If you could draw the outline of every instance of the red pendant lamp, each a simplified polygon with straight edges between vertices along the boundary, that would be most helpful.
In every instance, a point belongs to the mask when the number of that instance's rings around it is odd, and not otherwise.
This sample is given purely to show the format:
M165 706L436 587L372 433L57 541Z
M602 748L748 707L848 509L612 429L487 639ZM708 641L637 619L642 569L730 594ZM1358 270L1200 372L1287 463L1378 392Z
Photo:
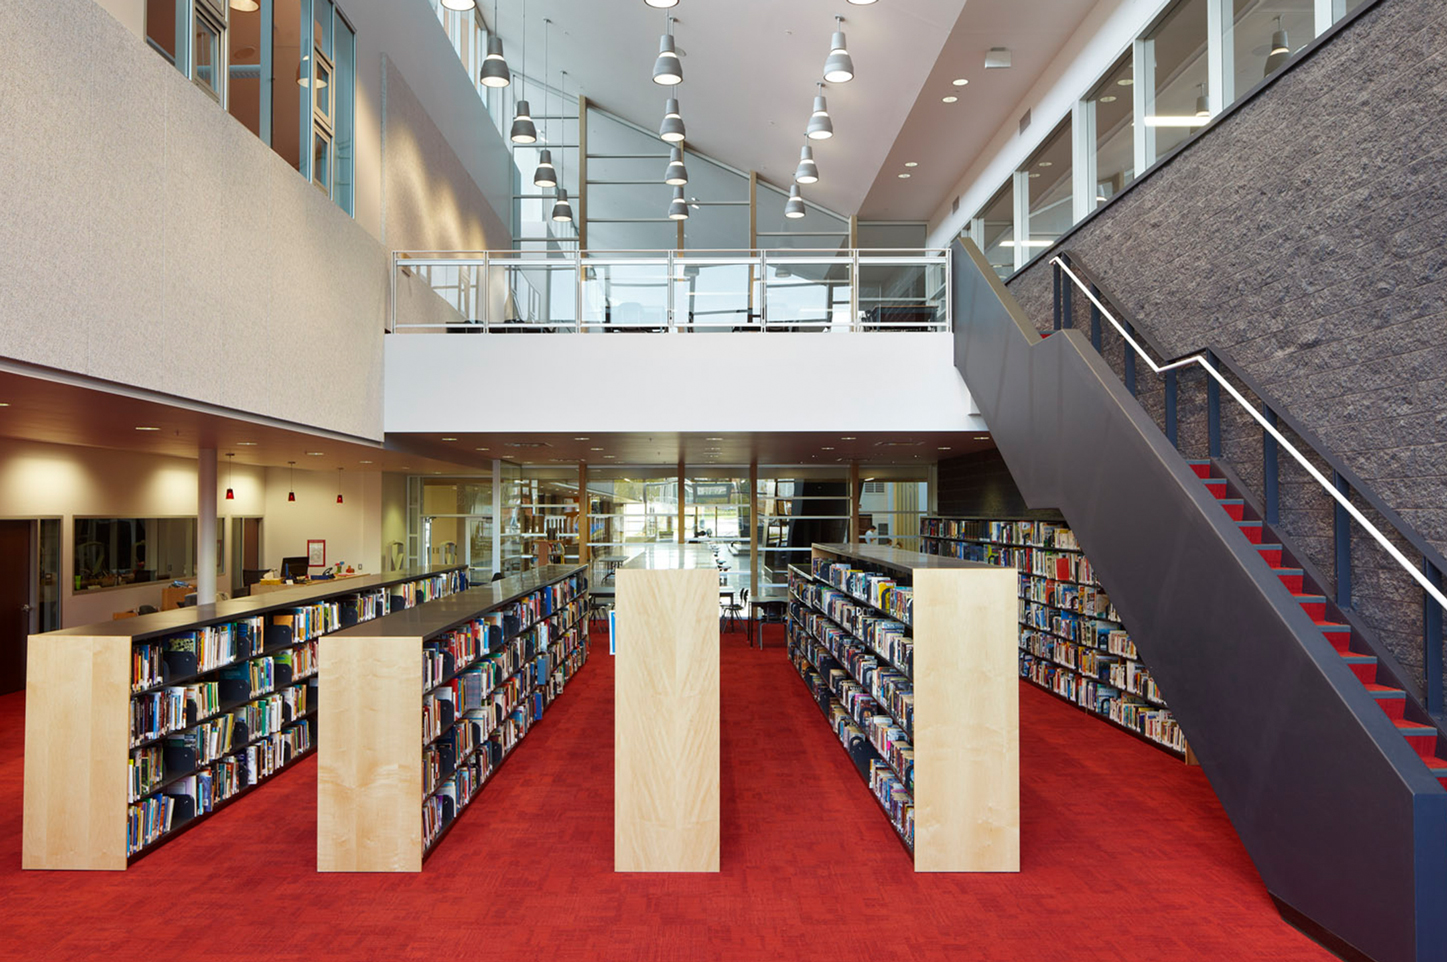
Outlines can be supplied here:
M228 463L228 486L225 492L225 500L235 500L234 490L232 485L234 478L234 453L227 453Z
M287 502L295 502L296 498L294 488L294 469L295 461L289 461L288 463L290 467L290 480Z
M336 502L338 504L343 504L344 501L341 489L341 474L343 469L339 466L338 471L338 492Z

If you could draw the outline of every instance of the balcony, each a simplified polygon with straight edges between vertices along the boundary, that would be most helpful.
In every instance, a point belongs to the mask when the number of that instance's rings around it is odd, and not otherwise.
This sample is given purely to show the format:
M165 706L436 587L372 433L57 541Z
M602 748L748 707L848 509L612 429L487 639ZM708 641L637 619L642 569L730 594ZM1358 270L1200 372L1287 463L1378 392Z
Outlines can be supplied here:
M397 252L393 255L390 333L734 333L757 332L828 333L906 332L946 334L951 331L949 259L945 250L782 249L778 250Z

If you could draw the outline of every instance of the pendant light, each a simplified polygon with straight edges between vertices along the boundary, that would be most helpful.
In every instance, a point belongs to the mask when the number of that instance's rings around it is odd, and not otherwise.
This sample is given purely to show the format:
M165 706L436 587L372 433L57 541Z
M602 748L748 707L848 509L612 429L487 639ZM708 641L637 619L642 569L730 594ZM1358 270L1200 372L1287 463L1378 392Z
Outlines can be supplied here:
M540 151L539 162L532 180L535 186L546 189L558 187L558 180L549 149L545 147ZM549 37L551 20L545 17L545 42L544 101L545 115L548 109L548 99L547 84L549 75ZM543 141L547 142L548 121L544 119Z
M573 223L573 205L567 202L567 188L563 186L563 172L559 171L557 175L557 199L553 204L553 220L561 224L568 224ZM567 71L560 71L558 84L560 100L567 101ZM559 164L563 163L563 158L561 154L556 156ZM559 104L560 111L563 104Z
M228 463L228 486L225 492L225 500L231 501L235 499L233 484L234 480L234 453L227 453Z
M1290 50L1286 31L1282 28L1280 15L1275 17L1276 30L1272 34L1270 50L1265 66L1264 76L1269 76L1280 68L1290 57Z
M823 70L823 80L832 83L846 83L854 78L854 67L848 51L844 32L838 28L832 35L830 53L826 59ZM836 16L836 27L842 27L843 16Z
M497 10L497 0L494 0L494 12L492 28L487 39L487 53L480 72L480 82L486 87L507 87L511 81L511 74L504 55Z
M806 131L806 136L813 140L824 140L833 136L832 121L828 111L826 98L823 94L823 82L816 82L817 93L814 102L813 110Z
M795 172L794 178L796 183L805 185L816 183L819 179L819 173L817 165L813 157L811 145L805 144L801 149L800 160Z
M259 8L259 4L258 0L230 0L229 6L231 10L242 12L256 12Z
M310 54L302 56L297 69L296 76L297 83L300 87L310 88L312 77ZM317 76L317 90L326 88L328 82L324 76Z
M679 102L676 98L669 98L666 102L664 118L660 128L660 136L662 140L671 144L681 143L685 138L686 132L684 123L681 117Z
M645 0L646 5L655 8L669 8L677 5L680 0Z
M804 217L806 213L799 186L796 184L791 187L788 199L785 206L785 217L791 219L799 219Z
M468 11L474 8L474 0L441 0L441 5L446 9L458 11Z
M674 190L674 196L668 211L668 217L673 220L678 221L688 220L689 214L688 204L685 199L683 186L677 186Z
M290 467L290 476L288 496L287 498L288 502L295 502L296 498L294 488L294 469L295 461L289 461L288 463Z
M854 5L867 5L872 4L876 2L876 0L848 0L848 2Z
M1209 118L1211 114L1209 103L1209 99L1206 93L1206 84L1198 84L1198 96L1196 99L1196 109L1195 116L1202 119Z
M338 492L336 502L338 504L343 504L344 502L341 486L341 478L343 469L339 466L338 471Z
M520 56L520 92L524 93L524 98L516 102L515 117L510 130L510 141L515 144L534 144L537 140L537 131L530 114L530 106L525 97L526 75L526 2L523 0L522 5L523 22L522 39L522 48Z
M683 79L681 61L676 51L672 29L673 18L670 14L666 19L666 33L660 38L659 53L653 69L653 82L660 85L671 86L681 83Z
M670 186L680 187L687 184L688 176L681 149L680 147L675 146L670 149L670 159L665 174L664 183Z

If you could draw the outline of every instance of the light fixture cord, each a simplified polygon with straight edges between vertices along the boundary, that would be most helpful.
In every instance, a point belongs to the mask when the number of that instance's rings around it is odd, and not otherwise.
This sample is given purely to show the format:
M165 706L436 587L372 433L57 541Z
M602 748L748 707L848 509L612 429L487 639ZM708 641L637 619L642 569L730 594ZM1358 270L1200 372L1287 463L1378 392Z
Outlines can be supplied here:
M544 116L543 142L547 145L550 141L549 137L550 121L549 117L550 111L550 94L548 86L549 70L549 37L551 20L545 17L545 67L543 84L544 88Z

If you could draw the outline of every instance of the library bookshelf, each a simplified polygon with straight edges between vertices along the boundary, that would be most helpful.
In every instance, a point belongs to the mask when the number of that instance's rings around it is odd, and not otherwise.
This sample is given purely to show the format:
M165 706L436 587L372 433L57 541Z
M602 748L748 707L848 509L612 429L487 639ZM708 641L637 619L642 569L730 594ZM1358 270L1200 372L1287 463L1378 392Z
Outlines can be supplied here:
M615 872L718 872L720 823L720 701L719 572L712 552L707 546L654 544L616 570L617 649L615 675Z
M341 585L322 582L245 598L34 635L28 639L22 868L120 870L256 788L315 748L318 699L318 645L326 633L457 591L465 586L465 569L455 566L346 579Z
M1189 746L1153 679L1141 661L1126 629L1070 529L1062 523L1050 521L928 517L921 520L921 547L929 555L960 558L1018 570L1019 676L1167 752L1190 760Z
M913 859L916 872L1014 872L1019 870L1018 684L1016 680L1015 576L992 566L871 545L814 544L810 568L789 567L789 657Z
M324 872L418 872L460 816L586 660L588 654L587 583L582 565L553 565L467 590L423 607L393 614L321 639L321 686L326 695L319 714L317 869Z

